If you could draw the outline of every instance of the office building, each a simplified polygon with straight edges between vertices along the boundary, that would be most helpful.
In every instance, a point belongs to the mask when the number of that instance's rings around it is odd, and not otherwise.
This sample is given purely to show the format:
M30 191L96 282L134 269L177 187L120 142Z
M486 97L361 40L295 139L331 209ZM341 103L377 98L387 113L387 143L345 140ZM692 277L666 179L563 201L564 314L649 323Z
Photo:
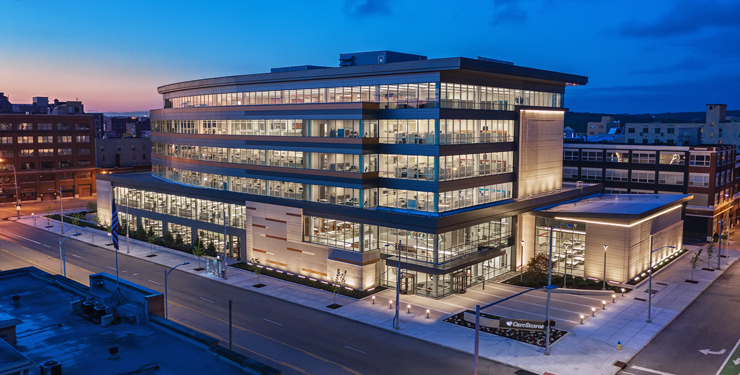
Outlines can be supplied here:
M537 209L599 193L601 185L562 185L562 138L565 86L587 84L587 77L522 67L488 59L447 58L437 59L382 51L341 55L339 68L303 66L272 69L271 73L204 79L161 86L164 108L152 110L152 174L98 175L99 215L109 218L112 197L120 207L129 207L130 223L152 229L160 235L168 232L212 244L231 259L258 259L263 265L328 281L338 270L346 270L348 286L365 290L379 285L395 287L398 259L406 271L401 286L405 292L439 298L512 271L542 247L535 235L535 216L523 216ZM649 216L681 203L684 196L654 201L655 205L632 216L604 220L654 220ZM646 266L645 239L643 235L632 265L614 275L625 279ZM581 272L584 276L604 263L593 256L586 234ZM665 239L680 246L680 232ZM666 228L655 226L656 233Z
M705 240L719 232L720 221L724 220L724 225L729 225L730 207L737 206L738 194L736 179L739 171L736 166L736 154L734 145L671 146L667 145L603 144L580 142L565 141L564 149L563 177L565 181L580 181L603 184L605 194L691 194L694 198L688 202L684 214L685 236Z
M606 134L612 129L616 129L621 128L621 123L615 120L610 116L602 116L601 122L588 122L587 124L586 135L590 137L595 135Z
M151 138L140 138L129 137L125 138L95 138L95 149L96 165L99 173L105 172L107 174L112 173L146 171L151 170Z
M50 115L0 114L0 186L3 190L0 194L0 202L15 202L16 191L15 186L16 178L21 201L34 200L48 200L58 198L58 190L65 197L81 197L93 195L96 191L94 149L94 115Z

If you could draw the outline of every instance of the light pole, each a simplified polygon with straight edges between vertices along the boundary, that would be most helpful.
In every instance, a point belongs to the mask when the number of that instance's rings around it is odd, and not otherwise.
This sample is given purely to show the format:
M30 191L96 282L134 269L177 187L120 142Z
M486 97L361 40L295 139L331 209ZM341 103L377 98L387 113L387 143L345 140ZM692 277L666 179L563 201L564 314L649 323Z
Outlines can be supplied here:
M64 232L64 224L63 205L63 198L61 188L60 190L52 189L54 191L59 193L60 201L60 210L61 228L61 232L59 233L63 234Z
M34 221L34 227L36 227L36 220L35 215L36 214L32 213L32 217Z
M524 240L520 240L521 248L522 252L521 253L521 259L520 264L521 262L520 271L520 282L524 283L523 282L523 270L524 252Z
M722 243L723 223L724 219L722 218L720 221L720 225L718 241L718 255L717 257L718 261L718 265L717 269L719 270L721 265Z
M563 280L564 278L564 283L563 288L567 288L567 271L568 253L568 249L569 245L568 244L564 244L565 250L565 258L564 271L564 275Z
M608 245L603 245L604 249L604 264L603 285L602 290L606 290L605 285L606 287L606 256Z
M552 269L552 257L553 235L554 229L564 225L569 228L573 228L570 224L562 223L554 227L552 225L550 229L548 267L548 277L547 294L546 317L546 321L545 325L546 331L545 355L550 355L550 330L551 332L550 317L551 289L557 289L557 286L551 285Z
M62 243L68 238L72 236L76 233L74 233L67 236L62 239L59 239L60 264L60 273L64 276L66 277L66 254L64 250L63 251Z
M18 186L16 169L14 165L7 165L13 170L14 174L14 182L16 199L16 203L17 219L20 219L20 207L19 193ZM4 159L0 159L0 162L5 161Z
M165 320L168 316L167 301L167 282L169 273L173 271L175 269L180 266L188 265L191 263L189 262L184 262L184 263L176 265L169 270L164 270L165 275L164 280L164 288L165 308Z
M677 247L667 245L657 249L653 250L653 238L651 235L650 242L649 268L649 278L648 301L648 310L647 323L651 323L651 314L652 280L653 265L652 258L652 253L667 247L674 249Z
M130 225L129 204L129 200L128 202L129 195L136 194L137 196L141 193L139 192L134 193L132 192L128 192L125 197L126 205L126 226L127 248L127 254L131 253L130 252L130 235L129 233L130 229Z
M398 260L397 276L396 291L396 297L395 316L393 322L393 328L400 329L400 319L399 315L400 311L400 295L401 271L401 243L400 239L397 246ZM392 246L391 244L387 244L384 246Z

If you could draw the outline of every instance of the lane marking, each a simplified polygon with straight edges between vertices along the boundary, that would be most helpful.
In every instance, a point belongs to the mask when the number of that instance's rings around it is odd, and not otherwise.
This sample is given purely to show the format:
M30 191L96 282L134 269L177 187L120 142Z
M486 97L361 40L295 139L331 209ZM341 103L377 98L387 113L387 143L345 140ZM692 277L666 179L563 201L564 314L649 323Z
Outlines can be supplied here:
M72 256L77 258L82 259L82 257L75 254L69 254Z
M13 236L24 239L33 243L38 244L44 246L48 248L51 248L51 246L44 244L28 238L24 237L8 231L7 230L3 230L2 233L6 233L12 236Z
M274 321L263 318L263 320L277 325L281 326L283 325Z
M740 344L740 340L738 340L738 341L730 352L730 353L727 357L723 363L720 367L715 375L719 375L722 370L723 370L727 363L733 355Z
M201 299L208 302L215 304L215 302L211 300L207 299L203 297L198 297Z
M660 375L676 375L674 374L650 369L638 366L633 366L630 368L646 372L648 372Z
M236 324L231 324L236 328L246 332L249 332L269 340L299 351L310 356L338 366L347 371L356 375L363 375L362 373L330 360L319 356L308 351L289 344L266 335L240 326ZM220 318L178 303L176 302L170 301L167 303L174 305L190 310L194 312L222 322L228 324L229 322Z
M150 282L161 286L162 284L158 282L150 280L146 280Z
M348 346L345 346L345 348L367 355L368 353L365 352Z
M116 270L116 268L109 266L105 266L108 268L112 270Z

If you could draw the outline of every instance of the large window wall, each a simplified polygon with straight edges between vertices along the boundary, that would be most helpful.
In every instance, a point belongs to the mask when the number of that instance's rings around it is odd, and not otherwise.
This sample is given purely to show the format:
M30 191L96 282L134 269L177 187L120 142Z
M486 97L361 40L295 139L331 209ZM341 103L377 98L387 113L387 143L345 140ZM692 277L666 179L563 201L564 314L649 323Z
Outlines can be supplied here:
M270 180L228 176L192 171L153 164L153 174L166 179L190 185L206 187L214 189L232 191L266 196L364 208L380 207L387 208L431 212L443 212L512 198L512 183L504 183L463 189L437 194L428 192L380 188L358 189ZM433 207L436 195L437 207Z
M499 142L514 142L514 120L470 120L448 119L441 119L439 127L440 139L439 143L443 145L448 144L496 143Z
M345 138L377 138L377 128L378 120L303 120L260 119L256 120L178 120L152 121L152 131L182 134L206 134L252 136L295 136Z
M584 277L585 249L585 224L565 221L548 218L538 217L535 222L536 228L536 241L535 254L544 253L545 255L549 254L550 241L552 241L552 262L553 272ZM554 227L565 223L572 226L569 229L565 224L552 230L552 237L550 234L550 226Z
M562 94L558 93L502 88L448 83L440 83L440 108L447 108L473 109L494 110L514 110L516 105L551 107L562 107Z

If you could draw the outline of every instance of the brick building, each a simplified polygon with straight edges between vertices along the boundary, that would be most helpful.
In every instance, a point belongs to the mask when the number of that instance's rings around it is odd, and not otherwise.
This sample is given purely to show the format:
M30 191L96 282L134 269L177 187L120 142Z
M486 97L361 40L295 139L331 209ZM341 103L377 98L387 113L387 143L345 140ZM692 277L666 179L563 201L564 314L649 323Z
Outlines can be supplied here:
M55 199L55 190L60 190L64 197L81 197L93 195L96 191L95 178L94 115L50 115L0 114L0 189L0 202L15 201L15 185L13 167L17 173L17 180L21 201Z

